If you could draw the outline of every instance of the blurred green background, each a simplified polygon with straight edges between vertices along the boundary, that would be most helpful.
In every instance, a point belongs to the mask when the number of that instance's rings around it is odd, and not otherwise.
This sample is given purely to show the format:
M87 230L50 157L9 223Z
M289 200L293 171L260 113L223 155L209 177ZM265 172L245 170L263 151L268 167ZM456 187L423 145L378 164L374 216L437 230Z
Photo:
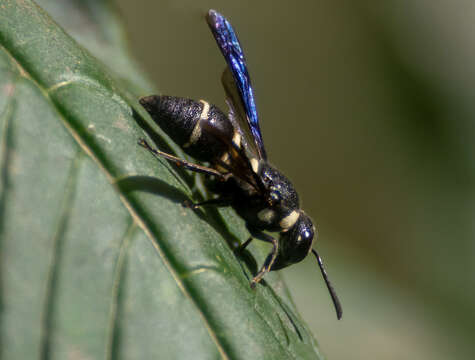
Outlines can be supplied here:
M309 257L302 263L282 271L302 314L311 327L329 359L475 359L474 201L475 167L474 157L475 73L475 3L470 1L437 2L425 0L340 1L208 1L202 0L134 1L118 0L118 4L129 32L131 48L162 94L206 99L225 109L220 77L225 63L204 21L204 14L210 7L222 12L236 28L247 57L256 95L264 139L271 161L294 181L304 203L304 208L315 220L320 234L315 246L324 258L330 276L344 305L343 320L337 321L327 292L314 259Z

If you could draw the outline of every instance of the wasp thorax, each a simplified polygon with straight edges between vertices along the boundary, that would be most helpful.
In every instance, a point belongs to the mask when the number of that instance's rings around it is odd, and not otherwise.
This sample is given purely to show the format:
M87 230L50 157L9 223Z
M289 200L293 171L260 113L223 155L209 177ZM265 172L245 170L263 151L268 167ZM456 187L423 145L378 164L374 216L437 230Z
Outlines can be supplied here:
M282 173L265 162L259 162L259 174L268 192L269 203L289 210L299 210L299 200L298 195L294 187L288 178L285 177Z

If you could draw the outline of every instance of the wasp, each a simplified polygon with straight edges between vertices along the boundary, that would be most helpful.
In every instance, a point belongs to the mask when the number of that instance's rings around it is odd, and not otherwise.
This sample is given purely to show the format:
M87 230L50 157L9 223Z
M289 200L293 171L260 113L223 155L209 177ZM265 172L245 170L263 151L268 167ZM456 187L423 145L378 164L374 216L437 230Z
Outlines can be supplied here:
M278 170L268 162L260 127L253 89L243 51L233 28L227 19L215 10L209 10L206 20L227 64L222 76L229 111L227 115L217 107L203 100L197 101L178 97L153 95L141 98L140 102L158 125L189 155L201 163L193 163L151 147L143 138L138 143L156 156L165 158L183 168L210 176L213 191L217 197L198 203L188 204L193 208L205 205L230 206L244 219L251 237L240 246L241 251L255 238L272 244L272 248L259 271L252 280L250 285L253 289L268 272L281 269L301 261L311 252L315 255L335 308L338 320L342 315L342 307L326 272L319 254L312 247L316 232L311 219L300 207L299 197L292 183ZM279 232L279 238L272 236L266 232Z

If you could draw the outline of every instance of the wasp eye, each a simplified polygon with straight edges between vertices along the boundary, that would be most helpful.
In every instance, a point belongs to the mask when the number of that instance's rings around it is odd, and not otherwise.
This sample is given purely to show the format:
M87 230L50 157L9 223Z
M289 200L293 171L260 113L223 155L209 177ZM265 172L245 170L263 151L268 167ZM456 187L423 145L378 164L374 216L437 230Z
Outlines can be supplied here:
M314 235L314 232L312 227L302 226L304 227L299 228L299 231L298 242L301 242L308 243L308 241L313 239Z

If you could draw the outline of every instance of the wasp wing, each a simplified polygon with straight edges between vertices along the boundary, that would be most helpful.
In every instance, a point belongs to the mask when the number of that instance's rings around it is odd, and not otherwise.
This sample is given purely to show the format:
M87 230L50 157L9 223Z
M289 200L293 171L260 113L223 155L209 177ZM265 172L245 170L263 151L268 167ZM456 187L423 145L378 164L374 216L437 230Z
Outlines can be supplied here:
M233 79L236 91L229 89L230 85L228 81L223 81L228 96L233 103L234 111L237 112L238 116L245 119L252 135L253 141L256 147L258 156L262 159L267 158L260 129L255 101L247 66L241 46L232 26L223 16L214 10L209 10L207 18L208 24L227 63Z
M239 93L236 88L233 76L229 68L226 68L222 75L222 83L226 93L226 102L229 108L229 112L228 117L232 123L235 129L239 130L242 140L242 146L246 149L249 154L247 155L249 159L261 157L255 143L254 139L247 122L247 118L245 110L242 105Z

